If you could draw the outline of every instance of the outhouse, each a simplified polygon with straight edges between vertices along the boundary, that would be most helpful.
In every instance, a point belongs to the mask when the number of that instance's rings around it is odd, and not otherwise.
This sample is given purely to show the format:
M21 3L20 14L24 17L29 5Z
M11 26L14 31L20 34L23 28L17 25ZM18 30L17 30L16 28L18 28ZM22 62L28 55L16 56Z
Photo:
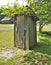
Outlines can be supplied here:
M14 45L19 48L26 49L30 49L34 48L37 44L37 40L36 27L36 22L38 19L38 18L35 14L31 15L33 14L15 14L14 17L15 21L14 26Z

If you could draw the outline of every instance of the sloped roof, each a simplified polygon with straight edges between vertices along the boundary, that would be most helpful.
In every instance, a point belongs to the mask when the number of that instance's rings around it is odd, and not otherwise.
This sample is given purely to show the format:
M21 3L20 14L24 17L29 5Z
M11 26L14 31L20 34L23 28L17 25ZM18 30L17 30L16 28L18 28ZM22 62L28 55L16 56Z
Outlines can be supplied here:
M21 15L30 16L36 21L39 20L39 19L36 14L29 13L27 14L16 14L15 13L14 18L16 21L16 17L20 15L21 17Z

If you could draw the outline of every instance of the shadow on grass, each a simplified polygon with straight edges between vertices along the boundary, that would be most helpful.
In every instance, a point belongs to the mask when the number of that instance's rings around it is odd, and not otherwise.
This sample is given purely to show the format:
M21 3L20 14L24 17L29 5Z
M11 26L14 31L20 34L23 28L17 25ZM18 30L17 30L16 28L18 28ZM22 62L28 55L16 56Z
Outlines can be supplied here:
M46 34L39 34L40 38L40 42L39 40L38 45L34 50L36 52L38 52L46 54L51 55L51 36L50 36Z
M45 44L43 43L39 43L39 47L38 45L33 51L35 52L39 52L45 54L51 55L51 45Z
M41 31L43 32L39 33L40 36L47 37L51 37L51 31L46 32L48 31Z
M43 31L40 33L45 34L51 36L51 31L46 32L48 31Z

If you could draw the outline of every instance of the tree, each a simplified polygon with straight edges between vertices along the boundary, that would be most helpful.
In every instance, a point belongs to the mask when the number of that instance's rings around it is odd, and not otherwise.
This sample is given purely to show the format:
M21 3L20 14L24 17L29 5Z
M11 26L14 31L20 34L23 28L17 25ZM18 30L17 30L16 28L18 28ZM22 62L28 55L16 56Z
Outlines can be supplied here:
M44 25L46 25L46 24L51 22L51 0L27 0L27 2L29 6L29 8L30 6L32 10L36 13L39 18L39 31L41 32Z
M28 4L29 7L28 8L24 6L20 6L17 2L17 0L13 3L13 6L10 6L9 3L4 7L1 7L1 9L3 12L4 15L5 13L7 17L12 17L14 14L19 13L23 13L21 14L25 13L29 13L30 11L30 10L34 13L35 12L39 18L39 31L41 32L43 27L45 26L43 25L47 25L46 24L51 22L51 0L26 0Z
M5 15L6 17L6 15L1 13L3 12L0 8L0 20L4 18Z

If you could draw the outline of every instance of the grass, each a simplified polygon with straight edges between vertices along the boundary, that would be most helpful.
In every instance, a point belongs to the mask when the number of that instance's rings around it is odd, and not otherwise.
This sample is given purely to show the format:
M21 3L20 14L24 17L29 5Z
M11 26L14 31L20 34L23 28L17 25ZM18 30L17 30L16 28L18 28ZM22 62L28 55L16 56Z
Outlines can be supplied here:
M43 31L51 31L51 24L48 24L43 27Z
M8 59L5 63L5 61L0 62L0 65L4 65L2 64L7 65L51 65L51 56L49 55L37 52L32 51L34 50L29 50L31 51L28 51L24 54L17 55L12 58Z
M32 50L29 50L25 52L25 54L23 54L23 53L18 55L18 54L15 56L11 58L6 61L2 61L4 60L1 58L0 59L0 65L51 65L51 36L44 34L40 34L38 31L38 38L39 38L38 42L39 46L38 46ZM0 31L0 49L4 48L8 49L6 48L10 48L10 49L14 47L14 39L13 41L14 38L13 33L14 35L13 31L15 30L7 30L3 31L4 30ZM5 25L4 26L2 25L1 24L0 28L3 27L13 27L13 25L7 25L9 26ZM51 29L50 28L45 31L50 31ZM45 29L44 27L44 29L43 32ZM46 28L47 28L47 27L46 26Z
M9 28L11 28L9 27L13 28L13 24L0 24L0 28L6 28L4 27Z
M10 48L14 47L14 30L12 29L10 30L0 30L0 49L5 48ZM0 28L10 28L8 27L13 28L13 25L5 24L0 24Z
M33 50L36 52L38 52L46 54L51 55L51 36L45 33L40 33L38 31L38 36L39 40L38 41L39 45L40 46ZM48 25L44 26L43 31L44 32L45 32L45 31L49 33L49 30L51 33L51 28L50 30L51 26L50 28L51 24Z

